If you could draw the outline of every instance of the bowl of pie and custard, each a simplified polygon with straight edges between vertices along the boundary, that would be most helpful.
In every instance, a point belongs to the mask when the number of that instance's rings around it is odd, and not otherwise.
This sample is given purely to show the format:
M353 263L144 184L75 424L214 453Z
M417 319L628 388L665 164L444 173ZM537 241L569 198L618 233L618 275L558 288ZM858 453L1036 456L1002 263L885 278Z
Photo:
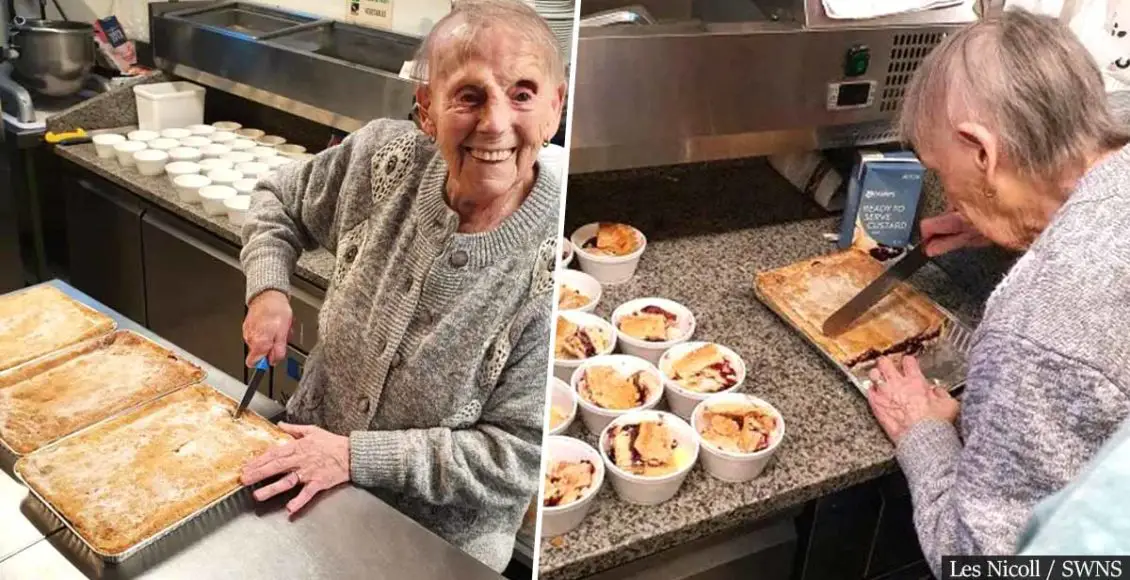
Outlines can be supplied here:
M600 449L614 489L619 497L626 502L643 505L653 505L667 501L677 493L686 477L698 459L699 442L693 428L675 415L663 411L643 410L623 415L610 422L600 435Z
M551 377L550 382L548 415L549 435L559 435L568 429L574 421L577 411L577 402L575 393L569 384L556 377Z
M543 448L546 456L543 480L541 537L549 537L564 534L576 527L588 513L593 500L603 484L606 470L600 453L589 445L575 438L560 436L549 436Z
M602 288L600 282L591 276L583 272L569 269L565 269L556 271L555 278L558 288L558 294L557 303L559 311L578 310L585 312L592 312L599 303L602 296Z
M742 482L751 480L759 476L768 464L784 437L785 427L783 415L773 406L760 398L748 394L731 392L714 395L701 402L693 411L691 423L700 440L702 463L707 472L719 479L732 482Z
M602 222L588 224L575 230L570 238L581 270L591 275L603 284L616 284L626 282L634 275L647 243L646 237L637 229L627 224L617 223Z
M663 377L667 400L672 412L684 419L690 419L695 408L704 400L716 394L734 391L742 386L746 377L746 365L739 355L727 347L715 343L695 341L677 344L666 351L660 359L658 367Z
M583 362L593 357L611 353L617 344L615 328L608 322L598 316L580 311L563 311L558 314L555 324L554 353L554 375L564 381L571 381L574 372Z
M601 355L585 361L574 373L571 383L577 395L582 421L590 433L598 433L612 420L631 411L652 408L659 404L663 394L662 379L657 369L646 361L629 355Z
M685 306L672 300L655 297L632 299L613 310L611 321L617 332L617 336L621 349L624 353L642 358L656 365L662 354L676 344L690 339L694 332L696 325L693 313Z

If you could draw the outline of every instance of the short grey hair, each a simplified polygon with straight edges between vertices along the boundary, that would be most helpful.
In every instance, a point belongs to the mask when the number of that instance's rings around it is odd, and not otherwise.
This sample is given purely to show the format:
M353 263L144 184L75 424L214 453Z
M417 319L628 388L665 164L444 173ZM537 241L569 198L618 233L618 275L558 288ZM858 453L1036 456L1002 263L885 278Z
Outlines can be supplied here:
M412 77L418 82L426 84L430 81L429 66L435 59L435 46L441 36L451 33L456 25L465 25L457 31L459 37L456 46L460 58L466 58L473 53L475 44L481 34L493 29L502 28L519 35L538 49L551 76L558 82L565 82L564 62L556 37L546 22L531 6L520 0L456 0L451 11L435 24L419 48L414 58Z
M975 23L944 40L923 62L909 86L896 124L903 139L918 146L929 142L929 135L944 123L977 122L992 130L1000 141L1003 155L1025 175L1058 179L1066 170L1077 169L1094 151L1118 148L1130 139L1109 109L1102 75L1082 44L1071 31L1054 19L1020 10L1010 10L995 18Z

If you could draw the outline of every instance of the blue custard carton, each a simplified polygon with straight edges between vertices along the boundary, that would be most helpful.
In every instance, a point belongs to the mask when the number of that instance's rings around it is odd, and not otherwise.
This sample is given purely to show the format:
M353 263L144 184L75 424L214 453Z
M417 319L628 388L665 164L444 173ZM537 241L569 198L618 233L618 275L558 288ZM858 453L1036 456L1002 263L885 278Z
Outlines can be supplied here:
M910 243L915 227L925 168L913 153L906 151L886 152L862 151L850 177L838 246L843 249L856 246L868 252L878 248L888 248L898 253Z

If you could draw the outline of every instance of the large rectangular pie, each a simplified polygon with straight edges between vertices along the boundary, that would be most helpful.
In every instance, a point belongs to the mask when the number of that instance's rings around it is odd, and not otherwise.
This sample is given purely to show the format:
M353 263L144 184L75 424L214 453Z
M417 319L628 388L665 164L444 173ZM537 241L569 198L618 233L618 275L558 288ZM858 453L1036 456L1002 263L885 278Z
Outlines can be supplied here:
M112 319L73 299L57 288L50 286L38 286L32 288L0 296L0 372L7 369L90 338L110 332L116 326Z
M777 269L757 274L755 283L760 294L811 340L845 366L851 367L871 361L885 355L912 353L941 334L946 320L942 312L926 297L905 283L899 285L839 336L829 337L822 333L823 323L828 317L861 291L884 271L884 266L861 250L851 249L846 251L802 261Z
M272 447L291 440L290 436L259 416L247 410L238 420L232 417L237 403L204 383L186 387L29 454L16 463L15 470L22 479L67 520L80 537L102 556L118 556L239 488L239 474L244 464Z
M119 412L203 379L205 373L199 368L149 340L129 331L118 331L68 348L0 374L0 439L18 454L24 454Z

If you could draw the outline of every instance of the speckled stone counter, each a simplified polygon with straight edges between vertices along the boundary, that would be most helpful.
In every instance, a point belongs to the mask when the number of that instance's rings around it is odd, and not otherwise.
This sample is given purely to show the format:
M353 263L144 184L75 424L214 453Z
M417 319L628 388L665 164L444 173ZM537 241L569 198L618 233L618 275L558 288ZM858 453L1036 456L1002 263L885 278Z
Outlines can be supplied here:
M629 221L650 237L637 275L626 284L606 287L596 313L606 318L617 305L635 297L659 296L679 301L696 313L696 339L716 341L732 348L747 362L749 374L743 389L769 400L784 413L787 436L772 464L759 479L741 485L716 481L696 465L676 497L659 506L643 507L619 502L607 481L590 514L579 528L564 536L541 542L540 577L549 580L581 577L754 521L895 469L893 446L875 423L862 395L830 364L756 299L751 286L756 272L835 250L821 235L835 230L839 220L807 201L763 163L755 161L708 168L679 168L656 174L584 177L570 181L566 231L598 219ZM981 308L940 269L932 265L916 274L912 282L969 324L975 324ZM569 433L595 444L595 439L576 421Z
M143 176L135 168L124 168L114 159L99 159L92 143L65 147L56 147L55 152L63 158L73 162L123 187L162 208L174 213L238 246L242 245L240 237L240 227L233 225L226 216L207 216L199 204L188 204L179 200L175 188L165 175L154 177ZM323 248L313 252L305 252L299 257L296 273L299 277L323 289L327 288L334 265L334 256Z

